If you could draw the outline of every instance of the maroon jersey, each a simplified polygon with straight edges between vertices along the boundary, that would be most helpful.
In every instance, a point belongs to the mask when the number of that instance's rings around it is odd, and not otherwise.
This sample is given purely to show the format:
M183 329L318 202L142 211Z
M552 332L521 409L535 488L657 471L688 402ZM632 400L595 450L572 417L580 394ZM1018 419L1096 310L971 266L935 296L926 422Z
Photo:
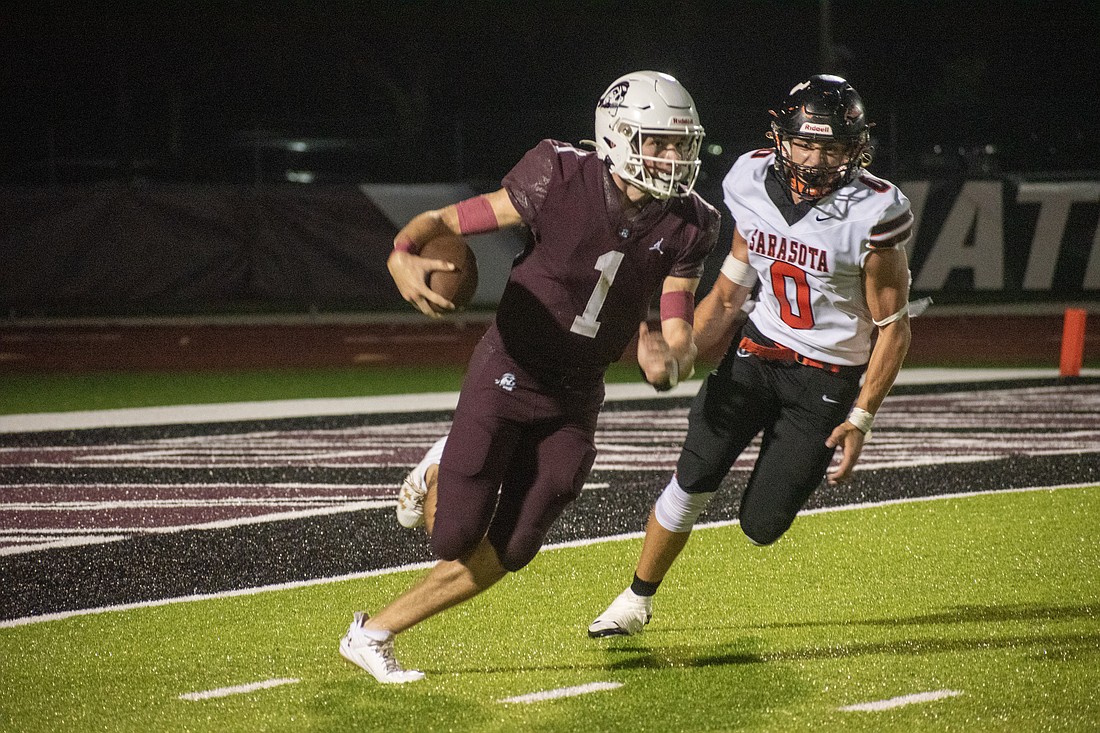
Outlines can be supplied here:
M528 153L503 179L503 185L534 238L515 262L497 311L496 327L510 356L549 386L598 381L610 363L618 359L648 313L649 303L667 276L700 278L706 257L717 241L720 214L696 194L664 201L651 201L631 217L622 209L621 196L604 162L594 154L560 142L546 139Z

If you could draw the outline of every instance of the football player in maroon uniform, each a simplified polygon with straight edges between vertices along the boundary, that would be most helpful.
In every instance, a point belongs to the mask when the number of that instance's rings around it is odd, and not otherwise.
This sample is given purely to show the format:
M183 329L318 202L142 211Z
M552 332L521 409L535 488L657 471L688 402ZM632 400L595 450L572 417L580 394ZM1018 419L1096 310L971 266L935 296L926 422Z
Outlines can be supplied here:
M440 560L425 578L373 616L357 612L339 651L383 683L401 683L423 678L422 672L403 669L394 658L393 637L429 617L476 595L533 560L554 521L578 495L595 458L594 431L604 395L603 374L637 333L639 363L646 380L658 389L669 389L692 372L696 353L692 330L695 289L719 229L719 213L693 192L703 131L693 100L677 80L665 74L645 70L620 77L603 94L596 107L594 152L553 140L542 140L505 177L500 190L415 216L398 234L387 265L403 297L429 317L453 305L426 286L426 275L450 264L417 256L417 245L445 232L473 235L504 227L527 226L532 242L514 263L494 320L473 354L434 481L431 547ZM646 324L649 303L660 292L662 329L651 331ZM419 505L426 497L423 490L412 500Z

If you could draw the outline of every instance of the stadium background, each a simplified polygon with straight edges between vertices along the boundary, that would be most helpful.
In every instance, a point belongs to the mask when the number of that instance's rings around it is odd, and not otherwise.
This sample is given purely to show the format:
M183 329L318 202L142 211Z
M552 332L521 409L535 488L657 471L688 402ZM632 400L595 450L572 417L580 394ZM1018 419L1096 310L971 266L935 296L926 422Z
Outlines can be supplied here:
M911 253L917 295L934 295L937 304L1091 303L1100 293L1100 152L1092 139L1100 105L1092 77L1100 32L1100 8L1091 2L992 3L724 2L447 3L428 0L402 3L284 2L84 4L40 3L1 10L0 27L8 62L0 173L0 303L9 324L42 318L283 314L322 318L335 313L407 313L383 268L393 233L413 212L493 187L523 152L544 136L573 142L591 137L593 103L610 80L635 67L668 70L693 92L709 135L700 192L720 206L720 179L738 153L765 144L766 109L796 81L821 69L845 74L861 90L875 124L876 172L900 184L918 208L918 236ZM484 279L476 304L490 310L521 239L504 235L475 239ZM717 251L701 290L707 289L723 253Z

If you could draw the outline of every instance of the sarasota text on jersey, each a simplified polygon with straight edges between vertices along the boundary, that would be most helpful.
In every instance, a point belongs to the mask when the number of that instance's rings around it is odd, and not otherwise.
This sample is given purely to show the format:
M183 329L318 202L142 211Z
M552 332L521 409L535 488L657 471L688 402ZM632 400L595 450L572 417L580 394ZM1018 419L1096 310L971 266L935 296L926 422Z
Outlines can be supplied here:
M751 251L773 260L784 261L797 265L802 268L808 268L821 272L830 272L827 251L777 234L754 230L747 239Z

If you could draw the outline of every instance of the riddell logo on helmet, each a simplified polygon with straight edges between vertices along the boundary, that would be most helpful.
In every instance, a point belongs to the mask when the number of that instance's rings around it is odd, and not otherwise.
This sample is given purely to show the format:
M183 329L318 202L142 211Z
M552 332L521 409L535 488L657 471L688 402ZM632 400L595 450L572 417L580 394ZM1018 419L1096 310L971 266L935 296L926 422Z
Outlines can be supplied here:
M673 124L677 124L690 125L694 123L694 120L691 118L673 118Z
M800 128L800 133L810 133L817 134L832 135L833 133L831 126L827 124L821 124L809 122L804 122Z

